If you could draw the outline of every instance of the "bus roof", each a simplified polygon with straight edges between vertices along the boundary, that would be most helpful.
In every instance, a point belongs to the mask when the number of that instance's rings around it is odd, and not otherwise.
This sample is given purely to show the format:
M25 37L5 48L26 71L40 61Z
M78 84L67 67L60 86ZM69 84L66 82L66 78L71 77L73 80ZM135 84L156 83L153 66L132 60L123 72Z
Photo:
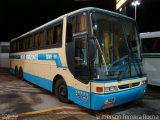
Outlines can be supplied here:
M107 10L94 7L87 7L85 8L79 9L69 13L68 12L68 16L81 12L85 11L89 10L87 11L93 10L94 11L98 11L105 12L109 14L114 15L128 19L132 20L133 21L135 20L132 18L118 13Z
M141 39L146 38L153 38L160 37L160 31L156 31L154 32L150 32L140 33L140 37Z
M0 45L9 45L11 43L7 42L0 42Z
M123 18L134 21L135 20L131 18L121 14L106 10L98 8L92 7L85 7L87 8L82 8L69 13L63 15L55 19L40 26L28 32L27 32L16 38L11 39L10 43L11 42L15 40L23 37L27 35L32 34L32 33L44 28L45 27L54 23L58 21L64 17L64 16L68 16L73 15L80 12L93 10L94 11L99 11L108 13L108 14L117 16Z

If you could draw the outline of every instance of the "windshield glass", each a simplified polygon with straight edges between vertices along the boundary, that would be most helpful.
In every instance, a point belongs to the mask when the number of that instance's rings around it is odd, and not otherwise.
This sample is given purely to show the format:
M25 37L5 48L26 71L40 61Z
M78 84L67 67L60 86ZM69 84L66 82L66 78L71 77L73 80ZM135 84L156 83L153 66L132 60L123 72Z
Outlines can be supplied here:
M97 54L96 58L94 62L94 78L99 79L120 79L128 77L138 76L138 75L142 74L142 66L140 52L139 39L136 28L134 22L121 19L121 18L111 16L104 13L93 13L91 18L92 20L92 25L93 35L95 36L97 45Z

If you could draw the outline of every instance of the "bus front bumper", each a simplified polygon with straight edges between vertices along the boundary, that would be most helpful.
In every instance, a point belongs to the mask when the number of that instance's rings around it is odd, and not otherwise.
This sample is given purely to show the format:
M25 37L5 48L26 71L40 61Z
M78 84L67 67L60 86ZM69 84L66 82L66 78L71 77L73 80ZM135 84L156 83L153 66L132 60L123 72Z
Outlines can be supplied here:
M102 94L104 95L92 93L91 105L91 109L94 110L100 110L116 106L132 101L133 101L144 96L144 94L146 91L146 85L142 86L135 88L127 90L126 90L119 92L106 94Z

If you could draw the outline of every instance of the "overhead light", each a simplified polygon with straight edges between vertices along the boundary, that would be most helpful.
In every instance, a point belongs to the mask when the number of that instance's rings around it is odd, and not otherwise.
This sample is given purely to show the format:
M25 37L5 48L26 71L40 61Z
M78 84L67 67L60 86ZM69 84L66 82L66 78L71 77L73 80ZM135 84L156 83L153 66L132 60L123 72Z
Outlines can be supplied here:
M139 1L135 1L131 3L132 6L136 6L141 4L140 3Z

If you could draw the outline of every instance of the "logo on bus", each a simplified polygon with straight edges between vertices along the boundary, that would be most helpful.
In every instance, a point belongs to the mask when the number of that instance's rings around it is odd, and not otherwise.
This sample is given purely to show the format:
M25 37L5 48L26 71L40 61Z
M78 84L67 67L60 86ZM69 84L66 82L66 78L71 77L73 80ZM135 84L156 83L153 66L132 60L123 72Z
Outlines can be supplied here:
M88 100L88 93L82 91L76 90L76 94L75 94L77 98L84 100Z
M38 55L36 54L32 54L34 55L26 55L26 59L29 60L38 60Z

